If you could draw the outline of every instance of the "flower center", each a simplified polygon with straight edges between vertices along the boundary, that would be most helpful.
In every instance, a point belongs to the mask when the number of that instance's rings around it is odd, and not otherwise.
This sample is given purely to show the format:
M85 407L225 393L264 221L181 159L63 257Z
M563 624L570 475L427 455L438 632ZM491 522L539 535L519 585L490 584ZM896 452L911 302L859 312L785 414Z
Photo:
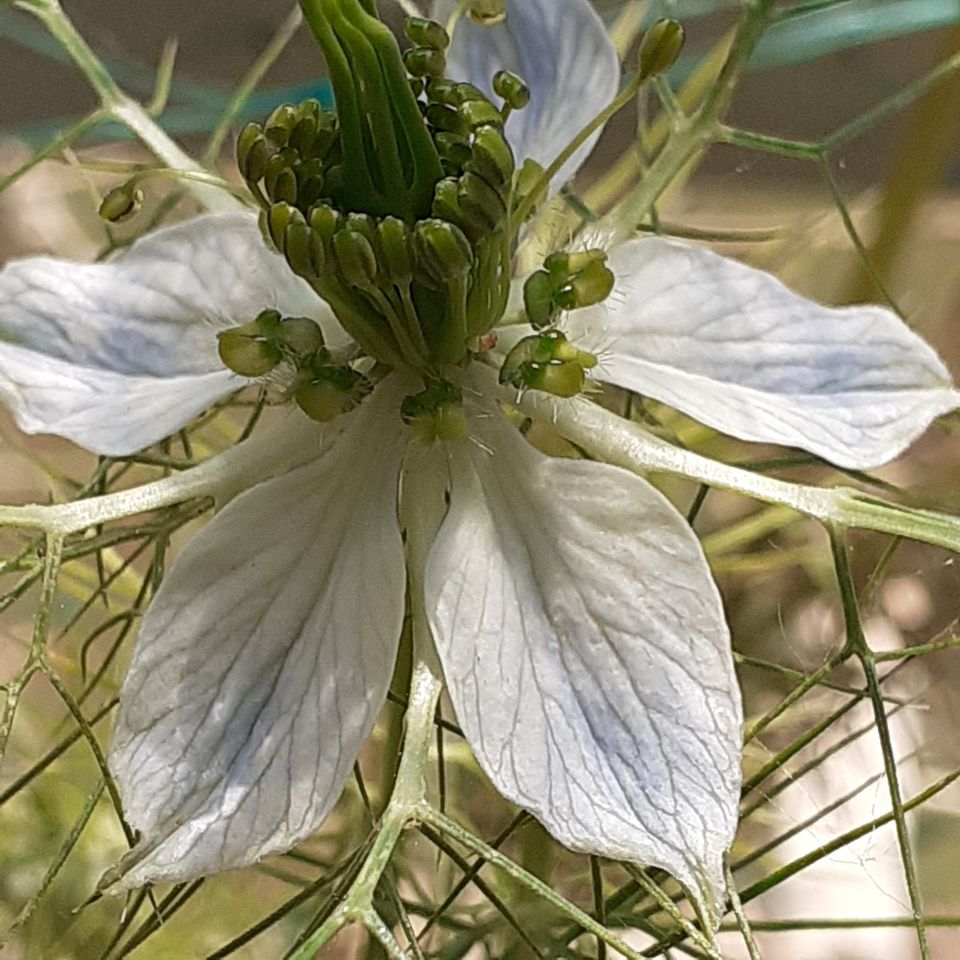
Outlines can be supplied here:
M424 19L408 19L404 32L413 45L403 55L391 32L375 17L372 0L303 0L304 13L324 53L336 99L336 112L324 110L316 100L278 107L264 124L247 124L238 141L239 168L261 206L264 233L290 264L331 306L342 325L365 353L384 365L410 367L429 380L442 379L468 358L470 345L497 324L505 312L509 290L510 263L519 227L512 214L522 194L513 154L503 132L504 118L530 100L526 86L514 74L499 73L493 86L504 102L497 107L474 85L454 82L444 77L449 36L440 24Z

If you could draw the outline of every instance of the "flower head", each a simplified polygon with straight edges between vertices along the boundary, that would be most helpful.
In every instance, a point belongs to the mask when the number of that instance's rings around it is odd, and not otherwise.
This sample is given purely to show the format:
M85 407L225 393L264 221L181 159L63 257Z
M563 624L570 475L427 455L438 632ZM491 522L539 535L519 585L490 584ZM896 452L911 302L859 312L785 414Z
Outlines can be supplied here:
M510 303L510 265L526 216L548 188L543 171L558 166L552 187L575 171L593 138L557 166L569 142L614 97L620 66L588 0L512 0L502 24L461 22L453 40L431 21L411 22L406 56L361 0L311 0L304 8L326 56L339 105L334 116L312 102L283 108L241 133L237 158L262 214L209 216L156 232L110 264L80 266L43 258L11 263L0 276L0 390L24 430L56 432L103 454L129 453L168 435L217 398L270 373L298 408L268 442L270 462L253 487L231 499L180 555L148 610L124 686L110 762L141 843L124 862L118 888L197 877L287 849L314 831L333 807L386 697L404 616L407 560L397 512L401 489L405 516L450 500L422 569L422 603L458 719L480 764L503 795L535 814L558 839L576 849L665 867L711 909L722 901L724 855L736 827L741 709L721 603L698 543L681 516L646 480L604 463L548 458L529 445L501 411L504 390L544 390L576 406L590 377L648 394L737 437L800 446L842 466L871 467L894 456L959 399L939 358L891 312L873 307L830 310L810 303L765 274L705 251L659 238L631 240L611 250L555 251L522 285L523 323L503 328L496 373L488 350Z

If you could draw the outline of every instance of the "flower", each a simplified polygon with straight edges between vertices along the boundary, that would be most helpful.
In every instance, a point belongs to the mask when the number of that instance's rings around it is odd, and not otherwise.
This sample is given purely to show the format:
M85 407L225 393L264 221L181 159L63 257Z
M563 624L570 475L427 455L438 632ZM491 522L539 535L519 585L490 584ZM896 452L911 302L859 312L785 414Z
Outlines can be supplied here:
M513 73L526 79L531 103L505 122L514 156L548 166L615 94L620 66L588 0L513 0L502 26L460 25L450 50L429 25L411 28L417 44L406 65L426 77L431 128L408 126L410 98L387 83L390 112L370 84L354 89L335 61L340 17L363 28L363 52L395 68L388 41L353 0L316 0L327 16L310 19L328 55L340 110L337 130L312 108L285 108L241 136L240 166L264 207L263 226L285 258L266 248L254 217L244 213L207 216L150 234L114 262L84 266L41 257L10 264L0 275L0 393L26 432L55 432L101 454L129 454L174 431L215 400L272 371L284 371L299 409L271 433L255 485L230 499L176 559L144 619L123 689L110 760L130 823L142 834L115 889L202 876L288 849L314 831L334 806L386 697L404 617L407 563L397 508L428 513L437 503L419 477L438 478L450 502L425 561L422 598L455 711L478 762L504 796L535 814L557 839L578 850L664 867L712 909L722 903L723 857L736 829L742 711L721 602L696 538L669 502L643 479L605 463L549 458L529 445L501 412L496 377L469 345L504 317L513 168L488 99L438 81L438 64L491 95L491 77L502 95ZM829 310L801 298L765 274L698 248L650 237L611 250L557 254L525 287L528 314L540 327L518 336L500 371L504 383L551 390L576 405L586 373L658 399L740 438L802 447L842 466L871 467L898 455L936 416L960 405L941 360L893 314L876 306ZM577 169L590 140L558 172L554 185Z

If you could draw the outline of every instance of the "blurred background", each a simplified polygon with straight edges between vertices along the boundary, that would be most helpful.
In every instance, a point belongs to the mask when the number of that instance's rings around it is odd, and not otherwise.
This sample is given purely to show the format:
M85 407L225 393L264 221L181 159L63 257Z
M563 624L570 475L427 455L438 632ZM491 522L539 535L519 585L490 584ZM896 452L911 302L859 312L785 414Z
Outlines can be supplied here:
M729 124L790 142L817 143L859 119L864 128L819 161L717 144L657 208L662 228L763 266L809 296L833 304L892 298L960 377L960 0L829 0L778 6L810 10L770 27L735 98ZM847 664L829 675L746 746L744 820L732 857L762 955L773 960L912 960L919 955L892 826L850 834L889 811L890 801L861 673ZM109 807L102 801L46 894L0 950L3 959L280 957L318 909L323 877L358 830L356 790L321 834L301 851L162 900L163 926L149 905L105 901L74 914L124 844ZM19 176L35 153L98 106L88 84L38 20L7 2L0 9L0 259L42 253L89 260L125 242L142 224L109 231L96 215L98 197L119 178L83 168L92 159L143 161L147 155L115 126L96 130ZM724 593L752 724L842 646L843 634L830 551L821 530L791 513L711 492L694 520ZM882 666L903 796L913 797L960 771L960 652L956 651L960 574L954 555L931 547L854 533L852 553L869 643L886 657ZM288 0L171 0L152 4L115 0L64 0L63 8L120 85L145 103L153 97L158 68L177 42L170 91L157 121L195 156L203 152L236 87L292 12ZM58 697L35 681L24 694L0 777L0 930L11 925L38 890L96 783L96 767ZM156 543L138 557L130 544L90 554L68 568L56 612L56 667L79 696L101 742L108 742L109 710L126 657L139 589L155 555ZM710 456L753 464L805 482L861 482L913 505L960 513L960 422L946 418L903 457L870 478L842 476L824 464L730 441L651 403L641 413L659 430ZM933 958L960 958L960 788L954 783L919 803L908 816ZM0 412L0 498L9 504L70 497L102 464L62 440L24 436ZM684 21L689 43L669 80L681 90L736 20L738 4L719 0L631 3L602 0L596 5L611 25L668 14ZM537 956L470 885L425 941L425 956L516 957ZM18 674L30 638L36 546L9 531L1 532L0 567L0 682ZM279 103L326 93L321 57L306 30L298 30L237 115L260 118ZM515 814L485 785L461 743L451 741L447 754L452 810L490 840ZM590 903L589 864L560 850L528 822L504 849L576 901ZM586 937L557 947L557 921L488 868L483 877L551 947L541 956L599 956ZM403 850L403 895L415 903L460 876L448 862L438 872L433 848L414 837ZM638 113L627 110L611 125L574 188L581 199L635 141ZM250 411L244 399L196 432L193 455L220 449ZM390 710L363 760L373 795L394 741L397 713ZM614 917L638 946L649 946L642 903ZM359 937L338 942L324 957L377 956ZM303 896L255 939L232 945L245 929ZM698 491L673 480L662 485L684 511ZM149 184L145 213L159 212L170 186ZM875 124L867 122L874 107L900 95L904 103ZM611 866L603 890L612 897L630 881ZM748 956L739 933L721 940L730 959ZM939 68L943 77L921 96L911 96L912 85ZM232 133L215 162L233 176ZM186 200L163 213L174 220L194 211ZM114 576L88 608L105 566ZM151 468L127 463L124 484ZM641 104L640 117L656 121L653 101ZM943 646L919 657L908 652L932 644ZM780 879L807 856L816 862ZM874 267L872 279L857 241Z

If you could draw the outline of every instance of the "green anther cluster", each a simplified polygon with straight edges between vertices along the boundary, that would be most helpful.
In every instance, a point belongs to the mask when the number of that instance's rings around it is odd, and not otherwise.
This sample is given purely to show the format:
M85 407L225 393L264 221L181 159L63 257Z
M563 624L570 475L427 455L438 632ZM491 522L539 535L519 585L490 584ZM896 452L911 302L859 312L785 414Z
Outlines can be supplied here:
M413 47L402 54L391 32L374 16L372 0L303 0L304 13L323 50L337 101L336 113L324 110L316 101L278 107L263 124L247 124L238 141L238 167L261 205L263 233L291 265L331 306L343 326L364 353L385 365L410 367L429 379L444 380L445 370L468 359L468 345L494 327L506 310L511 259L519 227L512 216L524 194L538 179L535 167L518 170L503 131L505 116L529 102L529 91L515 74L499 73L493 85L504 102L498 108L476 87L444 78L449 37L441 24L425 19L409 19L404 30Z
M544 269L535 272L527 280L524 287L524 304L529 322L536 329L543 329L553 325L562 311L577 309L594 305L606 299L612 291L616 278L606 265L607 255L603 250L593 249L575 253L554 253L544 261Z
M336 361L325 347L322 332L314 321L305 317L282 317L277 310L264 310L251 322L218 333L218 348L221 359L229 369L245 377L263 377L275 370L281 363L288 363L296 372L290 393L298 404L313 420L326 421L352 408L371 389L367 379L343 363Z
M586 371L594 368L598 361L594 355L576 348L560 330L552 329L522 339L509 352L501 368L499 377L500 383L515 386L518 390L537 389L565 398L574 397L581 393L586 383Z

